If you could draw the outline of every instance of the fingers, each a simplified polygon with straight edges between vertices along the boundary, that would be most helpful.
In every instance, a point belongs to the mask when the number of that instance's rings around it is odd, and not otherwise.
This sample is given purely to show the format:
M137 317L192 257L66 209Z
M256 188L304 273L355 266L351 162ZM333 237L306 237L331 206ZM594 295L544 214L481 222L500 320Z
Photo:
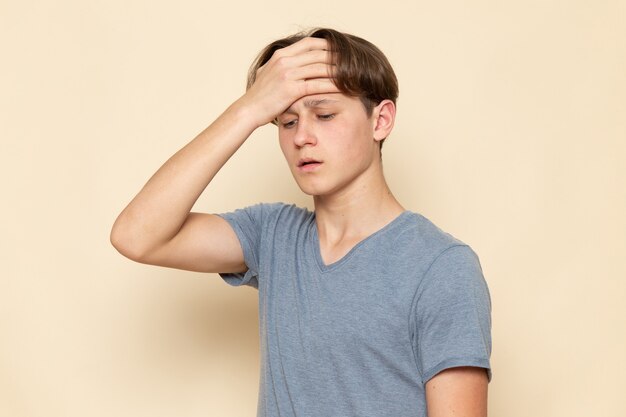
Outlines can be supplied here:
M283 55L279 56L274 54L270 60L256 71L258 76L266 72L275 72L285 81L290 80L295 81L310 78L329 77L333 77L333 58L331 52L320 50L306 51L300 54L291 56Z
M320 50L313 50L304 52L298 55L291 56L287 56L278 58L281 62L286 63L295 67L300 66L306 66L312 64L318 63L322 63L330 65L334 65L335 61L333 55L330 51Z
M310 71L321 70L321 64L325 66L326 73L324 75L329 76L331 73L329 66L334 66L332 54L328 51L320 50L313 50L311 51L306 51L297 55L283 55L279 56L275 54L259 71L262 72L267 68L271 68L277 71L284 73L285 78L298 79L302 74L306 75L302 78L314 78L323 74L314 73L315 76L309 75Z
M246 93L245 102L253 107L253 113L258 114L260 125L272 120L301 97L308 95L340 92L333 81L335 70L333 55L328 49L328 43L325 39L313 38L305 38L289 46L278 50L277 50L267 62L257 70L255 80Z
M295 43L284 48L279 49L275 53L275 55L280 56L293 56L301 54L308 51L312 51L319 50L326 51L329 49L328 42L322 38L318 38L306 37Z
M315 79L308 79L302 82L302 86L301 97L318 94L340 93L341 92L330 78L317 78Z
M275 78L286 90L294 91L293 88L299 93L303 92L302 82L310 80L325 79L332 79L334 76L335 68L333 55L330 51L322 49L309 49L316 47L327 47L327 41L323 39L311 38L305 38L293 45L276 51L269 61L257 71L257 78L261 76L267 79ZM333 82L326 83L319 85L323 88ZM317 92L317 87L312 89ZM313 84L317 85L320 83L316 82Z
M284 69L301 67L316 63L323 63L330 64L334 64L333 53L328 50L328 43L325 39L313 38L305 38L287 47L276 50L266 65L273 66Z
M304 80L320 78L334 78L334 66L324 63L313 63L308 65L295 68L291 70L290 78L297 80Z

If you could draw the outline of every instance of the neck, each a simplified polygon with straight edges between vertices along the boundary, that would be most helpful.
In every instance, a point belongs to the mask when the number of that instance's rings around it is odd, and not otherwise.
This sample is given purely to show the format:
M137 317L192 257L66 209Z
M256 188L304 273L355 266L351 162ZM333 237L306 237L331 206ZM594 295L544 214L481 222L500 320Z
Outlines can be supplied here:
M379 230L402 213L404 209L392 194L380 170L365 178L361 178L346 188L330 195L320 196L315 196L314 200L317 226L320 240L332 245L345 240L360 240Z

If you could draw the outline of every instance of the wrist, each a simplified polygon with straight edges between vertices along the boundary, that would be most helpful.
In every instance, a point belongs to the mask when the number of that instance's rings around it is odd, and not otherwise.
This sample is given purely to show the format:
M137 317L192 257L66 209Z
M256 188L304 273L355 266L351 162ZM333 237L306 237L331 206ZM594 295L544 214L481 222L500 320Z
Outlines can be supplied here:
M262 109L260 109L247 99L245 95L244 95L232 104L228 110L231 111L238 122L247 126L252 130L254 130L259 127L263 126L269 122L262 113Z

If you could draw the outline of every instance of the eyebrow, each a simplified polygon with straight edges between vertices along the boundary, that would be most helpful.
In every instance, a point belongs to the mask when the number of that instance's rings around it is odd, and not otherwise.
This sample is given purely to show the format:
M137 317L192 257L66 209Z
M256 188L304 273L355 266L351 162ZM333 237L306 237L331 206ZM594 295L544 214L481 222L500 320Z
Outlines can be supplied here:
M321 107L327 104L338 102L338 100L336 100L324 98L325 99L317 99L319 100L312 99L308 99L303 102L304 106L308 108L314 108ZM289 113L293 114L296 112L292 109L292 105L286 111L285 109L284 113Z

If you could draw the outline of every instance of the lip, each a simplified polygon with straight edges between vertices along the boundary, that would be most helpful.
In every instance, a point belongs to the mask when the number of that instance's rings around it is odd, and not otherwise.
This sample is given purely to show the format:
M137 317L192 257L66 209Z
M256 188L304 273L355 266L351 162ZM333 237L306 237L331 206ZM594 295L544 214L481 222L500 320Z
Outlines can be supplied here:
M317 169L321 166L322 162L313 158L303 158L297 161L297 169L303 172L309 172L313 171Z

